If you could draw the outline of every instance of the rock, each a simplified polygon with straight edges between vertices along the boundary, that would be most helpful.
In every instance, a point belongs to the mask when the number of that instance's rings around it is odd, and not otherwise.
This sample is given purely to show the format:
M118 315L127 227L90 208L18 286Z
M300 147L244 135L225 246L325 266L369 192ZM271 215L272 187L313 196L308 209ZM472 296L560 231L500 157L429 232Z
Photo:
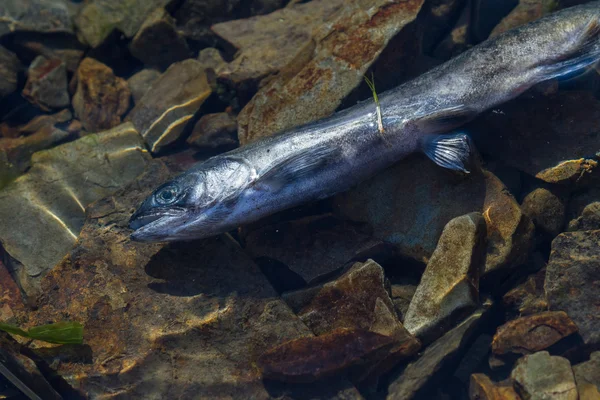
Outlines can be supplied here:
M12 38L11 46L22 60L27 63L31 63L36 58L40 56L51 59L59 59L65 64L66 68L69 73L74 73L83 57L87 47L78 41L75 36L69 35L50 35L32 32L24 32Z
M116 30L120 31L128 38L132 38L138 31L149 15L157 8L166 6L170 0L94 0L96 1L86 3L76 17L74 21L83 40L93 47L97 47L101 44Z
M386 46L389 40L402 31L404 27L414 20L422 5L423 0L399 1L390 2L379 0L375 2L347 4L315 32L309 48L305 48L286 69L262 88L243 109L238 116L238 137L242 145L286 129L323 118L333 113L347 95L363 81L363 75ZM306 5L312 6L312 2Z
M472 374L481 370L481 367L487 360L492 339L491 335L481 334L475 338L470 346L464 350L459 363L454 369L452 376L454 378L459 382L466 386L468 385Z
M600 230L563 233L552 242L552 249L546 272L545 287L546 296L551 310L560 310L566 312L573 321L579 327L579 332L585 343L592 346L600 344L600 321L597 317L600 304Z
M491 32L490 37L494 37L502 33L528 23L536 20L556 10L559 1L553 0L519 0L518 5L506 16L500 22Z
M379 243L370 238L368 234L362 230L360 226L345 222L332 217L308 217L303 219L278 223L258 229L249 233L245 240L246 244L245 249L254 259L267 258L282 263L308 283L314 282L318 278L331 273L341 268L362 250L370 248Z
M6 322L10 322L16 314L25 310L25 305L19 288L2 261L0 261L0 321Z
M545 298L544 289L544 283L546 272L545 268L530 276L526 280L503 295L502 301L506 309L514 316L525 316L538 313L547 310L549 306Z
M77 89L72 100L74 112L81 121L85 129L92 132L113 128L121 123L121 118L129 108L130 100L130 92L125 80L114 75L111 68L91 58L85 58L80 64L76 74Z
M436 0L425 3L419 19L422 25L423 35L422 41L423 43L423 52L426 54L431 54L433 50L440 42L448 32L450 27L455 24L456 21L460 19L465 9L469 8L464 0Z
M590 355L590 360L576 365L572 367L580 396L580 400L596 400L600 398L600 352L596 351ZM586 396L583 395L585 392Z
M545 96L522 96L482 115L471 124L470 129L478 149L482 152L543 181L550 183L575 184L579 186L587 186L599 182L597 164L594 154L597 146L597 129L600 124L600 100L596 99L591 92L563 91ZM573 137L579 138L574 142Z
M505 385L500 385L490 380L485 374L477 373L470 376L469 397L472 400L521 400L521 398L514 389L511 384Z
M0 6L0 37L12 32L19 32L24 31L28 32L51 33L58 32L73 33L73 28L68 8L68 3L63 0L3 0Z
M206 114L196 123L190 136L186 142L191 146L201 148L215 148L223 146L233 146L237 145L237 122L234 116L224 112L222 113Z
M433 53L435 57L443 60L447 60L458 55L467 49L470 45L471 35L472 7L468 3L462 10L459 17L451 31L448 34L436 47Z
M568 222L567 227L567 231L574 231L595 230L600 229L600 189L594 188L584 192L575 194L572 196L567 209L567 218Z
M411 301L417 289L417 284L406 283L404 284L391 284L391 293L392 301L398 314L400 320L404 321Z
M537 230L553 238L561 232L564 225L566 205L567 200L565 195L558 190L554 190L546 187L538 187L527 194L524 198L521 206L523 213L529 217L533 222Z
M16 55L0 45L0 99L5 96L9 95L17 89L18 78L18 74L22 66Z
M374 231L374 237L394 245L402 255L424 263L428 261L446 224L453 218L472 212L482 212L487 222L487 240L486 263L483 277L508 274L510 270L526 261L533 237L533 224L522 212L517 202L498 179L488 171L473 172L467 177L460 177L439 167L424 157L416 155L400 162L395 166L362 183L354 189L333 198L337 214L352 220L368 222Z
M311 44L312 32L342 8L344 2L337 0L316 0L306 4L298 4L278 10L270 14L225 22L213 25L211 29L220 37L233 45L238 51L236 58L219 72L219 76L236 86L249 82L257 83L266 76L277 73L304 51L312 52Z
M161 76L160 72L154 69L143 69L129 78L127 82L135 104L138 104L143 97L150 89L153 83Z
M527 355L518 360L511 374L511 378L514 383L516 389L522 398L534 400L554 399L559 400L578 400L578 395L572 370L569 361L565 358L557 356L550 356L546 350L529 355Z
M64 110L56 114L39 116L35 118L26 125L18 129L20 136L13 138L0 138L0 188L4 187L8 183L26 171L31 165L30 161L33 154L38 151L53 147L75 136L72 133L64 130L59 125L70 120L73 116L68 110Z
M258 360L258 365L265 378L291 382L313 382L346 372L350 369L376 361L387 354L394 345L394 340L388 336L381 335L374 332L348 329L338 329L329 333L315 337L304 337L284 343L265 352Z
M561 311L548 311L512 320L501 326L497 330L492 343L492 352L496 355L501 355L509 353L518 354L531 354L546 349L560 340L576 332L578 328L568 316L567 314Z
M426 348L417 360L411 363L398 375L391 378L391 382L388 389L387 399L409 400L414 398L419 392L425 388L442 366L450 360L463 348L475 331L485 311L482 309L477 311L462 322Z
M408 309L404 322L406 329L414 335L428 342L433 340L442 335L452 324L452 317L456 318L457 314L469 312L478 306L479 273L484 261L486 227L484 217L479 213L472 213L452 219L444 229L437 246L431 257Z
M127 120L132 122L141 133L152 152L156 152L177 139L189 121L199 109L202 104L212 92L201 64L195 60L189 59L170 66L155 82L129 114Z
M36 153L31 158L31 169L23 176L0 191L0 220L11 221L11 224L0 224L0 242L7 253L19 262L15 265L8 265L20 286L28 296L35 294L44 275L61 260L74 244L83 225L87 205L115 191L138 176L143 170L149 157L143 146L141 137L131 124L124 124L112 130L86 136L78 140ZM15 231L14 226L21 227Z
M132 55L148 65L157 67L163 70L173 63L189 58L189 49L185 40L175 28L175 21L167 12L164 8L157 8L148 17L133 38L129 47Z
M70 100L67 88L67 73L66 66L60 59L54 58L48 59L42 56L38 56L29 67L27 81L24 89L22 93L25 98L45 111L64 108L69 106Z
M212 70L214 73L219 74L223 68L227 67L227 62L223 58L222 54L218 49L214 48L205 48L200 51L198 55L197 60L201 63L205 70Z

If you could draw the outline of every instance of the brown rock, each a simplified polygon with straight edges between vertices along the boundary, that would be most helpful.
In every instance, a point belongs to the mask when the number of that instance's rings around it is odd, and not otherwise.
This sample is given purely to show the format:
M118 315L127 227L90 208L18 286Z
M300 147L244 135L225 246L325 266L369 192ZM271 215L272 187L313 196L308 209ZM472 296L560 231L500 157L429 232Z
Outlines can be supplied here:
M161 75L159 71L152 69L143 69L129 78L127 81L130 90L135 104L137 105L143 97L150 89L152 85Z
M235 117L225 112L221 113L207 114L201 117L199 121L195 125L191 134L187 141L190 146L201 148L216 148L222 146L232 146L237 144L237 123Z
M32 63L29 68L27 82L22 93L24 97L32 103L38 106L43 110L58 109L66 107L70 104L70 99L67 90L67 75L66 66L60 59L56 58L48 59L42 56L38 56Z
M9 95L17 89L18 79L18 73L22 66L16 55L0 45L0 98Z
M87 47L77 40L76 36L66 35L45 35L37 33L27 32L29 33L21 33L13 38L11 44L15 51L23 60L32 61L38 56L42 56L49 59L59 59L64 63L68 72L72 73L76 72L78 66L86 51Z
M536 20L554 11L558 5L558 1L554 0L520 0L518 4L493 30L490 35L490 37L494 37L502 33L528 23Z
M600 229L600 189L592 188L592 189L579 193L575 193L571 198L567 210L567 218L568 222L567 227L567 231L574 231L595 230Z
M394 340L390 337L367 331L346 329L338 329L329 333L315 337L307 337L294 340L282 344L269 350L259 357L258 364L264 377L289 382L312 382L343 373L351 369L374 361L387 354L394 345Z
M310 49L301 54L283 71L274 79L257 93L238 115L239 128L238 135L241 144L249 143L261 137L269 136L277 132L322 118L331 114L351 91L363 81L362 76L385 47L390 39L398 34L407 25L414 20L422 5L423 0L399 1L390 2L379 0L375 2L347 4L314 34Z
M76 115L81 121L85 129L91 132L96 132L114 127L121 123L121 118L129 108L130 100L130 92L125 80L114 75L111 68L91 58L85 58L80 64L76 74L77 88L72 102Z
M566 200L565 195L557 190L553 190L545 187L538 187L527 194L523 200L521 206L523 211L533 222L537 229L553 238L559 234L562 230L565 218Z
M548 310L549 306L545 298L544 289L544 283L546 271L547 270L543 269L533 275L528 277L525 282L520 284L509 291L503 296L502 301L504 305L513 315L520 316L526 316Z
M7 322L11 321L16 314L25 310L24 302L19 288L7 269L4 264L0 260L0 321Z
M568 316L567 314L561 311L556 312L548 311L516 319L508 322L498 328L492 343L492 352L497 355L501 355L509 353L524 354L530 354L547 348L562 339L576 332L578 328Z
M472 374L470 379L469 394L469 398L472 400L521 400L521 398L510 384L506 385L500 385L490 380L490 378L483 374L479 373L475 374Z
M573 366L573 370L579 393L580 400L596 400L600 399L600 352L592 352L590 356L590 360Z

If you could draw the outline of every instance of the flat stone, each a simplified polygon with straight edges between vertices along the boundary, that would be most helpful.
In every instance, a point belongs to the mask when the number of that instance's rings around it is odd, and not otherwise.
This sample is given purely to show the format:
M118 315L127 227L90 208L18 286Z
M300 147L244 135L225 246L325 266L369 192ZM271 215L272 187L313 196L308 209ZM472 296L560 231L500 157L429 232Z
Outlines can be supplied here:
M369 235L358 226L332 217L308 217L303 219L278 223L257 229L249 233L245 240L245 249L254 259L265 258L278 261L284 264L292 271L300 276L305 282L310 283L341 268L362 250L372 247L379 242L371 239Z
M510 384L506 385L501 385L493 381L485 375L480 373L470 375L469 396L470 400L521 400L521 398Z
M186 142L191 146L199 148L215 148L223 146L233 146L237 145L237 122L235 117L227 112L203 115L195 125L190 136Z
M166 6L170 0L94 0L96 1L86 3L76 17L74 21L81 36L90 46L97 47L101 44L116 30L120 31L128 38L132 38L137 32L149 15L157 8Z
M407 25L415 19L423 3L423 0L393 1L378 0L373 2L347 4L314 33L311 47L295 58L293 63L262 88L243 109L238 116L239 127L238 136L242 145L287 129L325 117L333 113L347 95L363 81L363 75L390 41L394 37Z
M596 351L591 354L589 360L576 365L572 367L579 392L580 400L595 400L600 398L600 352ZM583 395L585 393L585 398Z
M2 46L0 46L0 98L9 95L17 89L18 79L18 73L22 67L20 62L16 55Z
M140 71L130 77L127 82L135 104L139 103L143 97L150 89L153 83L161 76L160 72L154 69L147 68Z
M333 197L336 213L348 219L367 222L373 229L374 237L394 245L403 256L427 263L446 224L454 218L473 212L480 212L485 216L487 227L487 253L483 277L508 274L512 269L526 261L532 243L534 227L531 221L523 213L517 202L498 178L488 171L474 171L466 177L461 177L439 167L418 154L400 162L395 166L360 184L354 189Z
M493 30L490 35L490 37L494 37L502 33L528 23L536 20L556 10L558 6L558 2L554 0L519 0L518 5L506 16L499 23Z
M548 311L512 320L501 326L497 330L492 343L492 352L496 355L501 355L509 353L524 354L530 354L547 348L562 339L576 332L578 328L568 316L567 314L561 311Z
M132 122L141 133L152 152L158 152L162 148L176 140L211 92L202 64L195 60L189 59L172 65L154 83L129 114L127 120Z
M502 302L510 314L516 316L526 316L548 310L549 307L545 297L544 288L544 283L546 270L542 269L533 275L529 276L525 281L507 292L502 298Z
M8 254L19 262L8 267L16 269L13 274L22 289L29 295L35 294L44 275L61 260L74 244L84 223L87 205L113 192L134 179L143 171L149 156L144 148L141 137L131 124L124 124L112 130L86 136L78 140L36 153L31 158L31 169L26 173L0 191L0 220L11 221L11 224L0 224L0 242Z
M452 219L444 229L437 246L431 257L409 306L404 322L406 329L416 336L426 341L431 341L442 335L451 325L457 314L472 311L478 304L479 274L484 261L486 227L484 217L479 213L472 213Z
M509 165L549 183L574 184L581 186L589 186L599 181L597 166L597 128L600 123L600 102L591 92L579 91L562 91L545 96L521 96L486 113L473 122L470 129L477 146L480 151Z
M557 356L550 356L547 351L542 351L530 355L526 355L517 361L516 365L511 373L511 377L517 391L523 399L540 400L552 399L561 400L578 400L578 394L572 370L569 361L565 358Z
M521 207L523 211L534 223L536 229L553 238L563 231L566 207L566 196L558 190L553 190L548 187L538 187L529 192L523 199Z
M584 192L573 194L569 202L567 210L567 231L574 231L595 230L600 229L600 189L593 188Z
M483 309L477 311L462 322L426 348L416 361L411 363L398 375L391 378L391 382L388 389L387 399L408 400L414 398L432 379L442 366L462 349L474 333L480 320L484 313Z
M600 320L597 315L600 304L600 230L563 233L552 242L552 248L546 272L545 287L546 296L551 310L564 310L579 328L579 333L586 344L594 346L600 344Z
M175 62L182 61L190 56L190 51L185 40L175 28L175 21L164 8L158 8L149 15L132 40L129 46L132 55L148 65L157 67L164 70L170 65Z
M31 64L28 70L26 85L22 93L25 98L42 109L46 111L68 107L70 104L69 94L67 90L67 73L66 66L59 58L46 58L42 56L38 56Z
M72 25L67 1L61 0L3 0L0 6L0 37L12 32L22 32L20 31L47 33L60 32L73 33L73 27Z
M343 7L343 2L339 0L315 0L305 4L298 4L278 10L270 14L257 16L251 18L229 21L213 25L211 30L235 47L238 51L236 58L219 72L219 76L235 85L239 85L248 81L257 82L268 75L276 73L294 60L306 48L311 46L312 32L325 22Z
M121 118L129 108L130 100L130 92L125 80L115 76L112 69L98 61L88 57L81 62L76 74L77 88L72 100L74 112L82 123L85 129L91 132L97 132L101 130L113 128L121 123Z

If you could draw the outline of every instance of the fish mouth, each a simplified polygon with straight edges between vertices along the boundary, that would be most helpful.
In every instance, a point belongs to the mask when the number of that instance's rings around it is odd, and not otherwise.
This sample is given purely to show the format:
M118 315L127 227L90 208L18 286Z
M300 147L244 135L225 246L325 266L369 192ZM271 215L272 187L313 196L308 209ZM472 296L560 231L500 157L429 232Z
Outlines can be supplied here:
M160 241L169 235L163 231L167 228L160 229L156 229L164 225L164 220L180 216L182 212L172 210L167 213L149 213L137 212L132 215L129 222L129 228L135 231L131 233L130 238L135 241Z

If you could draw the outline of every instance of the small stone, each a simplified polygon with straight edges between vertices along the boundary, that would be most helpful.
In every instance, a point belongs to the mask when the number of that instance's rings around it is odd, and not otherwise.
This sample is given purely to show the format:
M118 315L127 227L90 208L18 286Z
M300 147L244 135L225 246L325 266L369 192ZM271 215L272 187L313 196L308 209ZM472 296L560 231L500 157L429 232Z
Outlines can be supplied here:
M401 321L404 321L407 312L411 301L415 293L417 288L417 284L391 284L391 295L393 303Z
M493 30L490 35L491 38L507 31L536 20L556 10L559 2L556 0L519 0L518 4Z
M187 141L190 146L201 148L215 148L223 146L232 146L237 145L237 123L235 117L225 112L223 113L207 114L201 117L199 121L195 125L191 134Z
M548 311L516 319L508 322L498 328L492 343L492 352L497 355L501 355L509 353L520 354L531 354L547 348L562 339L576 332L578 328L568 316L567 314L561 311Z
M544 289L544 283L546 271L545 268L535 274L527 278L526 281L515 287L502 296L502 300L503 304L512 315L521 316L525 316L545 311L549 308L548 303L545 298Z
M132 55L148 65L157 67L164 70L173 63L189 58L189 49L185 40L175 28L175 21L167 12L164 8L158 8L150 14L133 38L129 47Z
M24 89L22 93L25 98L45 111L49 111L52 109L58 109L67 107L71 103L67 89L67 72L65 64L59 59L55 58L48 59L42 56L38 56L29 67L27 81Z
M160 72L154 69L143 69L129 78L127 82L135 104L137 105L141 100L145 94L149 91L153 83L160 78L161 74Z
M566 202L565 196L557 190L552 190L545 187L538 187L527 194L523 200L521 206L523 213L531 219L538 230L553 238L559 234L563 229L565 217Z
M63 0L2 0L0 7L0 37L12 32L23 32L54 33L58 32L73 33L73 29L67 1Z
M11 221L11 224L0 224L0 242L8 254L21 265L7 265L15 270L15 278L25 294L34 295L39 288L41 280L50 269L61 260L74 244L84 223L87 205L117 190L123 185L135 179L144 169L149 156L143 147L142 139L131 124L124 124L112 130L86 136L78 140L36 153L31 158L31 168L26 174L0 191L0 220ZM21 227L15 231L14 226Z
M547 351L542 351L531 355L527 355L518 360L511 374L511 378L519 395L524 399L537 400L544 400L548 399L559 400L578 400L578 394L572 370L569 361L565 358L557 356L550 356Z
M16 55L0 45L0 99L5 96L9 95L17 89L18 79L18 74L22 66Z
M82 123L85 129L91 132L96 132L115 127L121 123L121 118L129 108L130 100L130 92L125 80L114 75L111 68L91 58L85 58L79 66L76 75L77 88L72 101L75 113Z
M445 334L426 348L416 361L411 363L398 375L392 377L388 390L387 400L402 400L411 399L432 380L445 362L453 358L465 345L474 334L484 313L483 309L475 312L457 326Z
M223 58L222 54L218 49L214 48L205 48L200 51L197 60L201 63L205 70L212 70L216 74L220 74L221 70L227 66L227 62Z
M590 356L590 360L583 362L572 367L579 392L580 400L596 400L600 399L600 351L595 351Z
M600 230L594 231L583 231L564 233L558 236L552 243L552 248L546 272L545 287L546 296L551 310L558 310L566 312L579 329L579 333L587 345L594 346L600 344L600 318L598 318L598 310L600 306Z
M170 0L94 0L96 1L86 3L76 17L74 22L84 41L94 48L101 44L116 30L120 31L128 38L132 38L138 31L149 15L158 8L166 6Z
M258 365L265 378L292 382L312 382L340 374L351 368L366 364L381 358L382 354L387 354L394 344L394 340L390 337L367 331L344 329L339 329L320 336L300 338L280 345L269 350L259 357Z
M284 264L292 271L299 275L305 282L310 283L341 268L363 249L371 248L379 242L373 240L356 225L335 218L327 217L309 217L299 220L282 222L251 231L245 239L246 245L245 249L254 259L265 258L278 261Z
M571 198L567 210L567 218L568 222L567 227L567 231L575 231L596 230L600 229L600 189L593 188L586 191L574 194Z
M404 325L408 331L426 341L431 341L443 334L451 324L450 317L456 317L456 314L470 311L478 305L479 272L482 267L485 248L486 225L483 216L478 213L472 213L467 215L455 218L449 222L444 229L437 246L430 259L404 319Z
M33 61L36 57L41 56L52 59L59 59L64 63L66 68L69 73L74 73L83 57L87 47L77 40L75 36L67 35L48 35L37 33L27 32L29 33L21 33L12 40L11 45L19 57L24 60Z
M470 400L521 400L521 398L510 384L506 385L500 385L494 382L488 377L482 373L471 374L469 390L469 396Z
M206 99L211 93L211 89L207 81L206 75L202 66L197 60L189 59L184 61L173 64L153 83L151 88L128 115L127 120L132 122L141 133L152 152L157 152L165 146L175 141Z

